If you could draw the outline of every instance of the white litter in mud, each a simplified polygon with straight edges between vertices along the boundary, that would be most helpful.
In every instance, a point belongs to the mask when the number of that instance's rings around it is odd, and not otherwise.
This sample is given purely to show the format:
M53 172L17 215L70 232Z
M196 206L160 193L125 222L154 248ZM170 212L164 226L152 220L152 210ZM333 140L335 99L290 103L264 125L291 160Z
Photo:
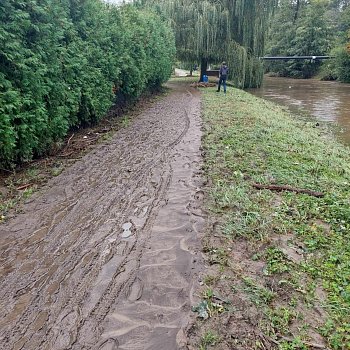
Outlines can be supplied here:
M130 230L132 226L132 223L128 222L122 225L122 227L124 231L122 234L122 238L127 238L131 236L133 234L131 230Z
M130 230L131 226L132 228L132 223L128 222L126 224L125 222L122 226L123 230Z

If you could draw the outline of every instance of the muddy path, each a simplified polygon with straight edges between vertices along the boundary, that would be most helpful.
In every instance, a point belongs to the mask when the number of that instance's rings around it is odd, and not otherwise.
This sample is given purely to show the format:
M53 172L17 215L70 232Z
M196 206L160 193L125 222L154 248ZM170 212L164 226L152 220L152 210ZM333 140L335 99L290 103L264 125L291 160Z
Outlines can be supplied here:
M48 349L109 349L186 349L185 329L188 323L200 266L200 249L198 236L205 222L199 208L202 194L200 142L201 136L200 101L198 93L178 83L170 83L171 93L157 102L134 120L129 126L117 132L111 141L99 146L57 177L51 180L43 190L36 194L24 205L23 213L0 226L0 245L1 249L0 272L1 279L0 290L0 341L3 349Z

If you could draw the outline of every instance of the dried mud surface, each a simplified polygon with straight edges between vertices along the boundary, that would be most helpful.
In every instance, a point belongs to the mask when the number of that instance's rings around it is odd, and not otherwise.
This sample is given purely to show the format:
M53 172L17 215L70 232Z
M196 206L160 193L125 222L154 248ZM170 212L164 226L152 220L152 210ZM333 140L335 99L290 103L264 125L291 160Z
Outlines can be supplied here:
M4 350L11 349L97 349L101 350L124 349L187 349L186 328L190 319L190 307L193 301L201 258L198 236L205 223L199 206L204 193L200 190L202 185L200 143L201 137L200 100L196 91L178 83L170 83L171 93L142 113L127 127L117 132L111 141L100 145L48 183L43 190L37 193L25 204L23 213L0 225L0 274L1 278L0 291L0 342Z

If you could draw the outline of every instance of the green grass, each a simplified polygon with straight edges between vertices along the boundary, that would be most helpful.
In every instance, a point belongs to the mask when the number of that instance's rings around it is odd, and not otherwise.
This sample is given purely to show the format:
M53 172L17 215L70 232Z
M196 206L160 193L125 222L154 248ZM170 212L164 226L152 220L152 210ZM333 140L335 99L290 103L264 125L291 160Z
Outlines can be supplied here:
M265 287L261 286L258 285L253 279L246 277L244 278L243 279L245 292L249 295L252 302L258 305L270 304L274 298L275 297L275 293L271 290Z
M295 309L297 304L305 308L318 303L329 314L323 325L317 331L325 337L328 346L335 350L350 349L350 149L337 142L324 127L316 127L315 123L298 120L279 106L235 89L228 89L227 95L217 94L213 89L202 89L205 129L204 141L205 155L205 169L210 185L209 208L212 216L219 220L223 237L229 242L244 240L255 243L256 251L252 256L252 261L263 261L265 268L260 276L245 277L244 289L256 303L264 303L264 318L273 329L279 328L281 334L293 334L290 325L298 319ZM252 183L287 185L298 188L324 192L324 197L318 198L305 194L254 189ZM230 260L224 247L212 245L207 251L209 262L217 262L229 269ZM302 253L302 259L295 261L279 246L278 237L291 236L291 245L297 247ZM276 293L258 282L264 278L275 278L280 289L276 296L280 305L269 305ZM292 341L280 341L279 349L305 349L297 335ZM315 293L316 285L326 292L326 300L317 300ZM301 286L303 278L311 287ZM282 298L283 288L287 297Z
M219 338L215 333L209 330L203 335L199 349L201 350L205 350L213 346L218 342Z

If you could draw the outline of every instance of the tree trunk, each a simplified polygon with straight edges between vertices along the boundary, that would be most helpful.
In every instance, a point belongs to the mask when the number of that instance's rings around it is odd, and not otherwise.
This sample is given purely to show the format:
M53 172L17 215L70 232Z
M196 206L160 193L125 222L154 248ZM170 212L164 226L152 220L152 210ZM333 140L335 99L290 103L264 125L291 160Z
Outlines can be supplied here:
M295 23L298 18L299 14L300 4L300 0L297 0L296 5L294 16L293 20L293 24Z
M203 82L203 75L206 75L207 73L208 60L205 58L201 58L201 67L200 78L199 82Z

